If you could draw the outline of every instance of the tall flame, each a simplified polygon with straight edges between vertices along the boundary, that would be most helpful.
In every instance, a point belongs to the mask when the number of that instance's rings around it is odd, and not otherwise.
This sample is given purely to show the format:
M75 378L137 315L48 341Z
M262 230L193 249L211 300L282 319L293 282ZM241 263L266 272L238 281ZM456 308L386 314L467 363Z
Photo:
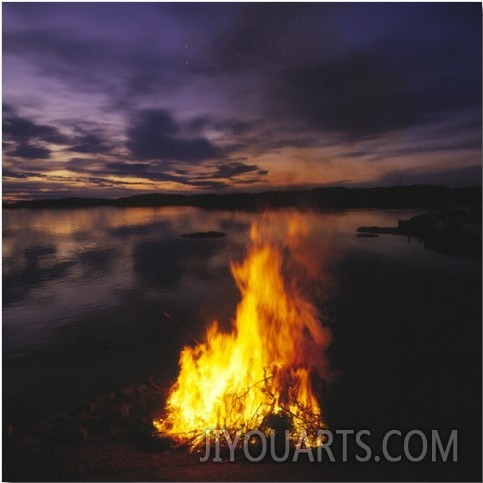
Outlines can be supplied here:
M303 227L297 218L290 218L283 244L274 242L263 220L251 227L251 242L245 260L239 264L231 263L231 271L242 296L237 308L232 332L221 332L216 321L208 328L204 342L192 347L185 347L180 354L180 373L167 401L165 419L155 419L154 424L160 432L195 447L203 442L206 430L217 429L240 430L245 433L251 430L267 428L270 416L284 416L294 431L323 427L321 410L312 388L314 376L323 377L327 376L328 365L324 350L330 342L330 333L320 322L317 309L303 294L296 273L300 276L302 266L294 248L299 248Z

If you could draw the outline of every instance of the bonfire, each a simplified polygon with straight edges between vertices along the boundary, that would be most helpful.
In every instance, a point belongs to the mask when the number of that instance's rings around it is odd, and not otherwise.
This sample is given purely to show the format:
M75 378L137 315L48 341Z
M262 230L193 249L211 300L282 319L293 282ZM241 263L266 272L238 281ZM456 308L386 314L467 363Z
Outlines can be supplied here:
M223 332L215 320L208 328L203 342L193 346L184 347L179 358L180 373L169 394L163 416L155 419L153 423L160 435L169 437L193 450L204 445L206 431L219 429L244 434L256 429L266 434L273 429L289 430L296 440L300 431L305 431L311 444L315 444L316 431L325 427L322 411L312 385L328 376L328 366L325 350L330 342L330 332L322 323L317 308L305 293L304 284L300 282L310 266L301 262L301 238L304 232L299 219L291 218L277 241L265 217L251 227L250 242L244 261L231 264L231 272L242 295L230 332Z

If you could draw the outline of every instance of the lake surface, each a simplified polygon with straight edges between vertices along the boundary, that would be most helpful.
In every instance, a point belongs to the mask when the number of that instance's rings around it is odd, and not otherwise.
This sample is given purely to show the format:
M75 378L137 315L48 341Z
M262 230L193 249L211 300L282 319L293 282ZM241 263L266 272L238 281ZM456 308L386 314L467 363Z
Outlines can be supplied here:
M254 213L210 211L186 207L125 209L104 207L74 210L4 210L3 215L3 394L4 422L23 425L57 411L75 409L101 393L145 381L151 375L168 379L177 375L177 359L182 346L192 343L185 331L202 340L206 326L215 318L228 329L240 296L230 273L230 261L241 261L248 243L251 223L261 215ZM463 454L479 454L481 468L481 297L481 261L455 258L424 249L421 243L400 236L384 235L374 238L358 238L354 230L361 225L395 226L398 220L413 215L414 211L390 210L355 210L351 211L299 213L308 228L306 253L321 272L318 304L334 336L327 356L338 375L322 398L329 426L345 428L383 430L404 428L448 431L455 428L461 430L460 448ZM183 233L212 230L224 232L227 236L216 239L182 238ZM283 226L292 210L271 211L270 224ZM472 463L468 462L466 475L471 478Z

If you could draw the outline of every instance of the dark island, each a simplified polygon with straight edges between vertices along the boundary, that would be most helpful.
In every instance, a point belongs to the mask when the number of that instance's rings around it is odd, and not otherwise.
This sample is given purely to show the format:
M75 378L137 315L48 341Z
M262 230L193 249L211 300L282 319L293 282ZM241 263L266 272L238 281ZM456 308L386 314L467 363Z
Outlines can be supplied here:
M215 238L220 238L225 236L225 233L220 232L216 231L208 231L206 232L195 232L191 233L183 234L180 236L187 238L212 239Z

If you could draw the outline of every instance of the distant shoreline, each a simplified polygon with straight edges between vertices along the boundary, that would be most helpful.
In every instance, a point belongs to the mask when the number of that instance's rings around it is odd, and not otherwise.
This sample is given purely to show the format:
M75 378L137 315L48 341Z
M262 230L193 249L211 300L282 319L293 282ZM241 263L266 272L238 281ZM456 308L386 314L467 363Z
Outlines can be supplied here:
M457 209L449 210L442 210L417 215L405 220L398 220L398 226L387 227L373 226L362 226L357 229L357 236L367 238L377 237L381 235L397 235L406 236L410 239L415 238L419 241L424 243L424 247L445 254L481 259L481 245L482 237L481 210L458 211Z
M153 193L137 195L115 199L99 198L68 198L21 201L13 203L3 203L3 209L83 208L107 206L120 207L150 207L173 206L189 206L213 209L256 211L268 208L285 207L330 209L363 208L420 208L453 206L482 207L482 187L452 188L430 185L415 185L408 186L364 188L327 187L323 188L277 191L269 191L257 193L197 194L190 195Z

